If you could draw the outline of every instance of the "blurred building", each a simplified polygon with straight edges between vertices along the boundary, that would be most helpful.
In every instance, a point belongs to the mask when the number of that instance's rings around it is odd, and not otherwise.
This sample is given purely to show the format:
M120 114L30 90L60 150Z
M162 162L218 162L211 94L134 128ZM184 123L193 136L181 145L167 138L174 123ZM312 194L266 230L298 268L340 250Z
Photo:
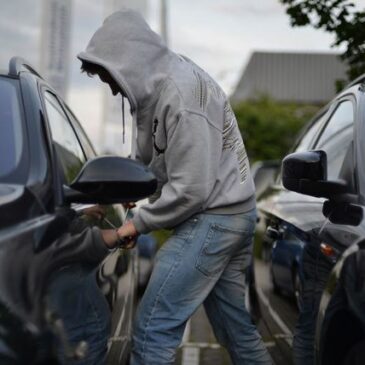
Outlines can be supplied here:
M254 52L251 57L235 90L231 96L231 101L236 104L242 101L249 100L254 100L265 95L279 102L291 102L301 104L323 104L329 101L336 93L336 82L347 80L346 73L346 67L341 61L338 54L328 53L284 53L262 52Z
M42 20L41 39L40 62L40 72L51 85L56 90L64 97L66 96L69 79L71 36L72 4L70 0L42 0Z

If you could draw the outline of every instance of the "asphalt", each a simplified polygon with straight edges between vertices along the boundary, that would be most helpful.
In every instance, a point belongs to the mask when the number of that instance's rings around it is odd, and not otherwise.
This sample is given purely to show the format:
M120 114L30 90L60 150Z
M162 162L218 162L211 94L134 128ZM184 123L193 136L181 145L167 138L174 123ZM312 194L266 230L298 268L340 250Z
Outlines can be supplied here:
M181 347L179 348L175 365L231 365L232 363L228 353L225 348L221 347L216 340L211 327L204 310L201 306L191 319L188 324ZM258 329L271 355L274 360L274 364L290 364L277 347L275 340L270 333L264 321L260 320L258 323Z
M269 269L262 261L255 262L255 272L257 283L259 289L259 316L255 317L256 324L266 346L273 360L274 365L292 365L291 349L293 332L297 314L295 307L290 301L274 294L270 284ZM206 315L202 306L189 321L186 329L181 347L179 348L175 365L228 365L232 364L229 355L226 350L217 343L211 327Z

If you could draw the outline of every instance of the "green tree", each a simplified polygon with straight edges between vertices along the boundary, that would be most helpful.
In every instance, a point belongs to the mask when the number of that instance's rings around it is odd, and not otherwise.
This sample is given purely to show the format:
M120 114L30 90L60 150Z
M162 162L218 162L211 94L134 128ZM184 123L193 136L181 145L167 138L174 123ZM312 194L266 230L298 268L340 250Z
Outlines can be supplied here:
M282 159L292 146L299 131L305 123L309 121L319 108L318 106L299 106L296 104L286 104L278 103L267 97L263 97L256 101L247 101L233 106L240 130L251 162L262 160L269 160Z
M365 72L365 10L356 10L353 2L349 0L278 0L285 6L286 11L290 18L292 26L302 26L311 25L316 28L325 30L327 32L334 34L335 38L334 47L342 45L345 46L345 51L342 55L342 59L348 64L348 76L351 81Z

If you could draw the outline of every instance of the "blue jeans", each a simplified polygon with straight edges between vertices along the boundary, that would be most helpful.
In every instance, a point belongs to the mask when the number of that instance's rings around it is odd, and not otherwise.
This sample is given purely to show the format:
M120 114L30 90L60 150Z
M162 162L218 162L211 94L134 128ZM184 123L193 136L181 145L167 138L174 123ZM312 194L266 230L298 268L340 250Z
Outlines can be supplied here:
M58 359L61 364L74 365L100 365L105 363L107 351L107 345L110 334L110 312L108 304L104 296L97 285L96 280L96 271L76 264L71 266L66 267L58 272L53 278L48 293L52 310L62 319L68 340L73 347L82 341L87 342L88 346L87 354L85 358L80 360L74 360L67 357L62 343L58 343Z
M133 334L132 365L153 365L174 364L176 349L181 342L186 323L199 306L203 303L217 339L221 344L227 348L234 364L271 364L270 357L245 307L245 273L252 259L252 240L256 219L256 210L243 214L231 215L199 214L192 217L176 228L172 235L157 254L155 267L137 313Z

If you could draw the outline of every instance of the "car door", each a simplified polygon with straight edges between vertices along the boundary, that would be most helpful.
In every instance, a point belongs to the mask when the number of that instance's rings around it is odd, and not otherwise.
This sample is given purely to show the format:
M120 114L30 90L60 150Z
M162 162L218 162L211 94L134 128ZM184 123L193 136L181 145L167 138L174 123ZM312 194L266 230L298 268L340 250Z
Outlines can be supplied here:
M111 313L111 331L109 353L117 361L121 363L126 360L131 339L131 323L133 316L137 284L137 250L124 250L118 249L107 256L101 265L97 276L98 284L108 303ZM94 150L77 120L64 103L51 91L45 88L42 93L49 126L51 131L56 156L58 160L60 185L69 185L75 178L87 160L95 156ZM120 204L104 206L105 212L105 218L100 220L87 213L94 207L90 205L77 204L70 207L82 221L84 225L110 229L121 225L126 213Z
M111 336L109 340L110 344L108 363L121 363L126 360L131 342L131 326L135 309L139 270L138 263L138 250L137 248L130 250L118 250L114 253L108 256L101 266L98 275L98 280L100 287L104 294L112 311ZM101 228L109 229L120 226L129 215L127 210L125 210L121 204L113 204L115 205L104 206L106 213L105 219L101 221L92 221ZM65 110L79 139L87 158L91 158L95 156L95 151L77 119L67 106L64 105ZM79 204L73 208L80 212L83 208L90 208L90 206L85 206ZM90 220L90 216L86 219Z
M325 150L330 157L334 154L335 158L328 159L328 180L340 179L345 181L351 193L348 197L343 197L341 207L333 205L327 213L330 219L326 220L318 233L322 257L333 262L329 270L324 270L319 264L317 272L320 273L317 280L321 283L320 303L316 303L316 314L317 330L316 345L319 352L317 361L322 364L332 364L341 363L346 355L346 353L356 342L360 333L364 331L356 317L349 307L347 302L361 302L363 294L362 289L351 291L351 296L347 298L348 288L337 275L333 273L333 266L341 263L343 254L351 249L354 244L365 237L365 229L364 212L360 215L360 210L352 217L350 208L353 203L358 209L365 211L363 203L360 197L360 187L364 187L364 183L361 179L363 168L358 162L356 152L362 140L360 132L364 124L364 119L359 100L351 96L340 100L338 109L342 108L341 114L342 119L341 128L329 125L320 138L315 148ZM363 263L358 259L355 265L351 267L355 280L362 280L361 267ZM330 310L327 310L331 298ZM342 286L342 290L334 289ZM343 140L338 140L341 135Z
M327 258L321 257L321 242L318 234L325 225L326 219L322 212L324 199L300 194L284 189L281 184L277 184L266 199L270 202L270 210L265 210L267 232L266 237L273 245L273 252L272 263L275 279L282 288L289 290L291 286L298 298L299 315L281 299L267 291L263 293L266 297L266 301L281 319L280 323L284 324L283 335L291 337L296 333L296 338L304 338L303 346L297 346L298 342L294 340L294 356L298 362L300 358L313 355L315 314L313 309L318 307L320 298L319 294L324 285L324 281L333 266L332 262ZM349 155L347 151L353 140L353 118L343 120L348 113L352 104L345 98L332 103L326 111L312 125L298 142L294 150L296 152L322 148L327 152L330 178L335 178L339 173L344 160ZM301 285L296 289L296 275L298 275ZM291 351L284 347L280 344L285 352ZM307 299L303 301L303 295Z
M302 233L306 232L312 225L318 225L322 218L321 209L323 200L291 192L283 188L281 181L281 174L279 174L276 183L271 189L266 198L258 203L260 212L265 218L265 225L264 242L271 252L271 273L275 288L280 288L290 292L294 292L295 277L299 270L299 262L304 245ZM294 148L295 152L311 149L319 133L330 114L332 108L330 107L323 110L306 129L302 135L298 140Z

